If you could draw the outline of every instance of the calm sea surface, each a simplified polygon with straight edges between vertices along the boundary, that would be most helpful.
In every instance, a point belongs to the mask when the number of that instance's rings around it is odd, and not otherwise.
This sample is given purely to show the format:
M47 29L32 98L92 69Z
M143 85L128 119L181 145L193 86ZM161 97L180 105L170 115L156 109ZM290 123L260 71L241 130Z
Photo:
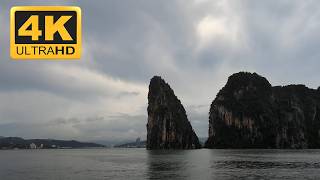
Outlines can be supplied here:
M42 179L40 180L53 179L72 179L76 180L105 179L195 179L297 179L320 179L320 150L210 150L206 149L196 150L174 151L148 151L144 149L83 149L79 150L0 150L0 179L5 180Z

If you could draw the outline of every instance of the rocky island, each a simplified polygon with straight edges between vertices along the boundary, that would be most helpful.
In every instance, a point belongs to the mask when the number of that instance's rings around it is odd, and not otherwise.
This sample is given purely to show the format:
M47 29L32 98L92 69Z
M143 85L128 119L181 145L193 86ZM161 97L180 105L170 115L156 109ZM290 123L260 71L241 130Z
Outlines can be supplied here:
M226 84L218 93L210 106L209 119L209 136L205 144L205 148L270 148L285 149L320 148L320 88L316 89L312 89L302 85L272 86L267 79L255 73L243 72L239 72L230 76ZM168 84L160 76L155 76L150 80L148 99L148 109L147 140L146 145L147 149L192 149L201 148L199 141L189 122L184 108Z
M205 145L208 148L304 148L320 148L320 89L311 89L303 85L271 86L267 79L255 73L240 72L229 77L226 84L217 95L211 105L209 115L209 137Z
M189 122L187 117L186 112L179 99L175 95L173 91L170 87L162 78L158 76L154 76L150 81L148 97L148 107L147 140L146 149L194 149L201 148L198 138L191 126L190 122Z

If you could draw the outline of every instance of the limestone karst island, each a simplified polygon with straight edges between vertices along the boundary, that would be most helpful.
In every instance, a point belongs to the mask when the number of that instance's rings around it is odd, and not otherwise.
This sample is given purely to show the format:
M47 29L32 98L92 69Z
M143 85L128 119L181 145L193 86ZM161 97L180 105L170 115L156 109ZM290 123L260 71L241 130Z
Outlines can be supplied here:
M320 89L311 89L303 85L273 86L269 83L267 79L255 73L239 72L230 76L226 84L219 92L211 104L208 117L209 121L208 134L208 138L205 144L204 148L276 148L281 149L320 148ZM150 80L148 99L147 149L194 149L201 148L198 138L193 129L187 117L185 109L168 84L160 76L155 76Z

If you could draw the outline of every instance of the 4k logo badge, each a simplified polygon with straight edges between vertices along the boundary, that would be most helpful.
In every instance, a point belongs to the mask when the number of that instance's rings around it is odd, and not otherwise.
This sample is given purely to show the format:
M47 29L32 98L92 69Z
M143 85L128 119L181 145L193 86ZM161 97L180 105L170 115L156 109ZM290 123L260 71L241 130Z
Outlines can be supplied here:
M13 59L78 59L81 55L81 10L79 7L65 6L20 6L11 8L10 43L10 54Z

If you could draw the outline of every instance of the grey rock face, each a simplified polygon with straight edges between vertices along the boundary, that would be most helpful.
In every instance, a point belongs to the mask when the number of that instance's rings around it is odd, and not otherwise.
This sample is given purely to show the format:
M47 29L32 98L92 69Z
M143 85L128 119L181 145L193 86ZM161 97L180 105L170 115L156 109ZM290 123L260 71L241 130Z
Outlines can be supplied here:
M148 100L148 112L147 135L147 149L192 149L201 148L198 138L192 128L190 123L187 118L186 112L179 99L175 95L173 91L167 83L159 76L156 76L151 79L149 87Z
M220 91L211 105L209 115L209 137L206 143L206 147L211 148L320 148L320 95L319 90L310 89L302 85L298 85L280 86L272 87L268 81L264 78L255 73L249 73L241 72L230 76L226 85Z

